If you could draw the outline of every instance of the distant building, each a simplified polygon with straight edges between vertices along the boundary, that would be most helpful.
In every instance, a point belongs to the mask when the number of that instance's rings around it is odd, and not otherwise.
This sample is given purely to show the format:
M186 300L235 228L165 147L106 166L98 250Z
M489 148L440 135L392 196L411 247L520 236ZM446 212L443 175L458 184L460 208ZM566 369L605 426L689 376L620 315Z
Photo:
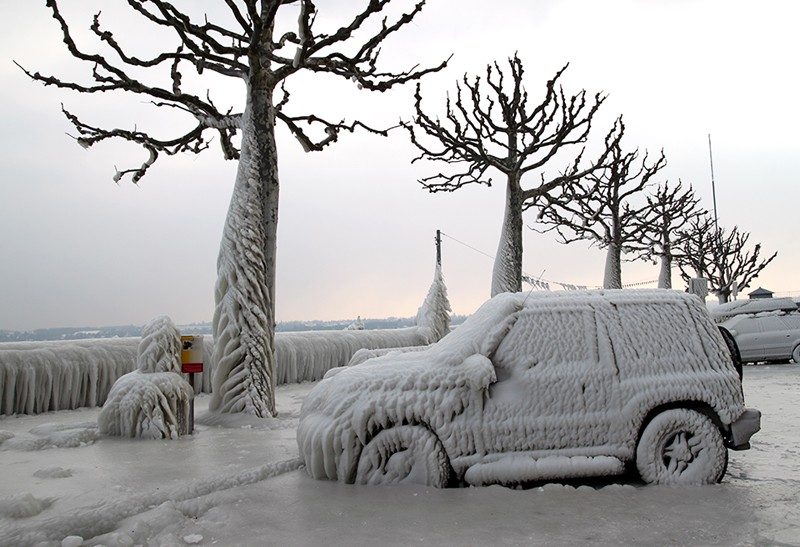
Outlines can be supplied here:
M773 298L773 292L760 287L748 294L750 299L760 299Z

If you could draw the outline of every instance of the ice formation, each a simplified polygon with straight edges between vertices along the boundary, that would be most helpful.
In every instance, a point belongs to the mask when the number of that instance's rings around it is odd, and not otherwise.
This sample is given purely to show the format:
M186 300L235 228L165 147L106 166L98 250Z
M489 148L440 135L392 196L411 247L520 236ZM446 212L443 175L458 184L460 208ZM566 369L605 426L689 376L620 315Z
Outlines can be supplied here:
M143 327L141 333L141 340L138 347L137 360L137 368L141 373L160 372L181 372L181 342L180 333L168 316L162 315L152 320Z
M102 405L115 381L120 377L135 369L137 365L137 349L143 340L133 337L90 340L0 343L0 414L36 414L44 412ZM211 381L210 356L212 344L210 338L206 337L204 347L204 373L195 375L194 386L196 392L211 392Z
M436 341L449 331L450 319L450 306L441 270L437 265L432 283L425 300L417 313L417 326L398 329L363 330L282 332L275 335L275 369L272 376L276 384L320 380L328 370L346 365L357 351L364 349L370 350L414 346L424 346ZM229 370L215 374L215 389L223 389L227 394L215 393L211 409L246 410L249 399L240 393L248 383L248 367L242 362L238 366L236 375ZM244 382L237 387L235 382Z
M678 404L700 405L717 416L721 424L730 424L745 412L741 386L724 342L696 297L675 291L654 290L502 294L490 300L454 332L423 351L383 355L337 372L321 382L304 401L297 437L300 451L311 476L351 482L377 482L375 467L368 478L359 475L360 458L380 432L397 426L414 426L421 436L432 431L441 442L457 479L480 484L542 478L618 472L626 462L635 461L639 429L661 405ZM396 472L390 450L377 465L384 473Z
M56 342L0 343L0 414L33 413L102 405L115 381L123 375L137 368L141 371L179 371L180 361L175 349L180 349L179 333L167 316L162 316L153 320L143 328L141 339L130 338ZM432 284L426 298L417 315L417 326L398 329L288 332L275 334L275 369L272 373L277 384L319 380L330 369L346 365L356 351L427 345L439 339L449 331L450 307L441 271L437 266ZM205 337L203 374L194 375L194 391L211 393L214 362L212 358L213 339ZM240 376L224 376L231 381L246 376L244 371Z
M47 423L35 427L30 430L32 437L22 437L18 436L10 439L0 445L0 450L35 451L57 448L75 448L94 443L98 436L97 424L93 422L61 424Z
M417 345L427 345L428 337L416 326L397 329L327 331L284 332L276 334L276 366L275 377L277 384L320 380L329 369L346 365L353 355L360 349L390 348Z
M120 339L44 342L0 343L0 414L24 413L29 414L102 405L113 383L121 376L133 370L138 339Z
M737 315L774 311L798 311L798 305L790 298L765 298L763 299L756 299L740 300L718 305L710 308L709 311L715 322L721 323Z
M177 439L180 434L188 433L189 404L193 396L193 389L179 374L168 372L143 373L137 370L122 377L115 383L98 418L100 434L137 438L164 439Z
M403 353L415 352L425 350L429 346L426 345L422 346L410 346L391 348L367 349L360 349L354 354L347 364L347 366L353 366L364 362L375 357L380 357L391 353L392 355Z
M7 498L0 498L0 516L2 516L16 519L27 518L37 515L52 505L56 498L46 498L42 499L36 498L29 493L25 493Z
M277 164L274 132L269 131L260 137L271 139L268 143L258 144L252 104L248 101L241 119L242 139L236 180L223 232L217 264L218 277L215 288L215 311L213 319L214 350L211 364L213 368L211 409L223 412L244 412L263 417L275 415L274 390L275 386L274 309L274 263L276 252L275 232L277 228L278 194ZM259 152L266 146L272 157L262 157Z
M190 413L190 403L194 396L193 387L180 375L182 346L179 332L168 317L160 316L148 323L142 330L142 338L138 347L137 370L123 376L116 381L98 418L99 429L101 434L136 438L177 439L179 435L191 433L189 425Z
M418 311L416 319L417 327L422 330L429 343L434 343L450 332L450 319L451 306L447 296L447 291L442 274L441 265L436 264L434 279L425 300Z

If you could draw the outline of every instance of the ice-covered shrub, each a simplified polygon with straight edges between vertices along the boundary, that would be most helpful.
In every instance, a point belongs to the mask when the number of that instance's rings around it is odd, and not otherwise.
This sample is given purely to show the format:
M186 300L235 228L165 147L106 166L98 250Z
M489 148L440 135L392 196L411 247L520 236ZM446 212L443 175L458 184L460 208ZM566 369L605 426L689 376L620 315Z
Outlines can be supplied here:
M168 316L158 316L143 327L141 341L138 347L137 370L123 376L115 382L98 419L99 430L102 434L137 438L174 439L180 435L190 433L189 426L190 403L194 395L193 387L179 374L181 369L181 335Z
M181 342L180 333L168 316L163 315L155 318L145 325L141 332L141 341L138 346L137 369L142 373L155 372L181 372Z
M170 372L144 373L138 370L122 376L114 385L102 410L98 419L100 434L116 436L159 439L176 439L180 435L189 433L188 419L190 402L193 396L192 387L178 374Z

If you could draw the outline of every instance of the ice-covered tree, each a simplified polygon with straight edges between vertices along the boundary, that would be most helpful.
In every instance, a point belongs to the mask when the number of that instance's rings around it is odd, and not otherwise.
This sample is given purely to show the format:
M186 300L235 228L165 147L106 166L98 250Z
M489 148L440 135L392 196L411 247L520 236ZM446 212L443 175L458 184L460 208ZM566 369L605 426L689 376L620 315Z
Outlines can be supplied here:
M452 192L472 183L492 186L491 171L497 171L505 177L506 191L504 219L493 271L491 294L520 291L522 282L523 228L522 214L540 197L547 194L560 195L573 183L595 169L604 159L610 142L606 139L606 150L596 161L584 162L582 144L587 142L594 117L606 98L600 94L589 97L584 89L573 95L566 95L559 81L566 68L560 69L546 85L544 96L537 103L528 93L523 83L524 73L523 62L514 54L504 72L498 63L488 65L484 76L465 77L455 85L455 97L446 99L444 119L423 109L421 88L418 84L415 99L415 116L413 122L404 124L412 141L422 154L413 161L423 159L442 162L456 166L455 172L434 174L419 181L429 192ZM559 153L572 153L566 167L560 174L547 177L543 171Z
M329 121L312 112L293 112L286 85L296 73L307 72L344 78L367 90L384 91L442 68L445 63L432 67L395 71L379 69L379 53L386 40L414 19L426 2L418 0L402 12L395 0L369 0L357 4L348 17L333 13L341 25L317 23L318 10L313 0L225 0L214 7L218 20L203 14L207 3L183 3L179 6L168 0L119 0L136 16L167 32L159 54L144 57L130 51L128 35L121 39L104 24L98 12L89 26L96 43L90 47L74 33L56 0L46 0L70 55L91 67L86 81L73 81L24 69L29 77L44 84L82 93L126 92L146 99L154 106L186 114L190 127L165 138L140 128L105 128L93 125L65 109L64 113L77 130L77 142L86 148L115 137L141 145L147 156L141 165L117 170L115 181L129 176L134 183L140 180L159 157L183 152L198 153L208 148L213 137L217 138L224 158L238 161L238 171L221 242L215 298L213 408L228 412L243 411L264 417L274 413L274 378L275 268L279 191L276 126L283 123L306 151L317 151L336 141L342 133L360 129L385 135L361 122ZM218 108L208 91L194 92L184 85L182 73L188 69L197 73L204 84L213 85L226 76L242 83L241 103L229 109Z
M449 301L440 263L436 263L434 278L425 300L419 309L416 318L416 324L423 330L430 344L442 339L450 330L451 314L452 309Z
M660 268L658 288L672 289L672 267L680 255L683 242L687 235L686 229L692 221L702 214L702 210L698 207L699 200L691 187L685 189L680 181L673 186L666 182L659 186L652 195L647 196L648 208L638 220L633 220L641 226L641 239L629 242L629 246L642 258L658 260Z
M729 230L721 228L715 229L713 221L707 216L692 223L683 246L681 257L678 262L683 279L690 279L692 272L695 277L705 277L708 281L710 291L717 296L720 303L725 303L729 301L735 286L740 290L746 288L771 262L777 256L777 252L765 259L761 259L761 244L757 243L750 249L748 245L751 233L742 231L736 226Z
M555 231L563 244L581 240L588 240L594 245L607 250L603 288L618 289L622 287L621 258L623 251L631 250L632 244L641 240L648 228L641 221L647 213L650 206L644 198L644 191L652 179L667 163L662 151L655 161L649 162L647 152L641 158L638 148L630 152L624 152L619 138L615 138L606 164L601 168L588 173L576 184L569 188L568 199L544 199L540 201L540 212L537 220L544 227L543 231ZM620 138L624 134L624 124L619 119L616 134Z

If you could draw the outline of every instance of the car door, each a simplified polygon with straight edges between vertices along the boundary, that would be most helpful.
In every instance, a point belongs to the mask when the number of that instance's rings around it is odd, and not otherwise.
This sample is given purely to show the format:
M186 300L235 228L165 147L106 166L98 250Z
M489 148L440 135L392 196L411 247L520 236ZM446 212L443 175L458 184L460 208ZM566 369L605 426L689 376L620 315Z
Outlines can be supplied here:
M787 316L777 315L771 315L757 319L763 331L761 336L764 348L764 357L768 359L788 359L791 355L796 338Z
M549 309L528 309L520 311L513 326L491 356L496 369L497 381L491 385L484 406L482 429L485 451L490 452L551 451L579 449L590 455L606 443L611 420L619 412L619 402L614 385L616 377L610 354L610 343L602 328L598 329L596 309L589 305L562 305Z
M765 351L763 343L762 333L757 318L750 316L741 316L723 324L729 331L733 335L739 349L742 361L749 362L763 360Z

